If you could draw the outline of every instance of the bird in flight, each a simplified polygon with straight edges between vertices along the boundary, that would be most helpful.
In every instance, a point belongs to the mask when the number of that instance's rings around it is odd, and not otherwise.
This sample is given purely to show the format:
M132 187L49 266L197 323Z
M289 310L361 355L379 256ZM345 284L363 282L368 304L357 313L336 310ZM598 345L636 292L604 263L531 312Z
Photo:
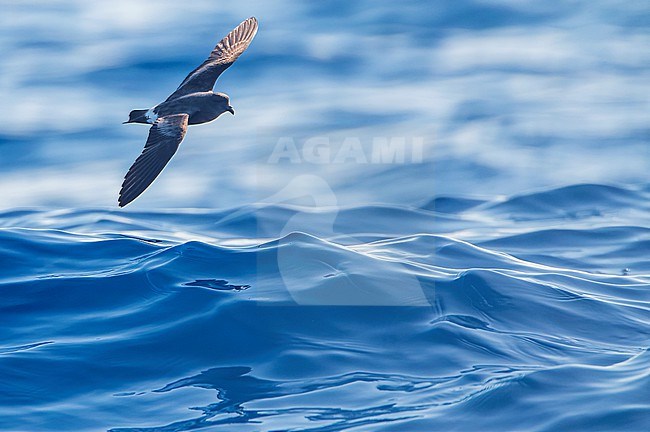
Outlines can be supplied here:
M230 104L229 95L212 91L218 77L245 51L257 33L258 25L256 18L251 17L240 24L218 43L206 60L189 74L175 91L163 102L152 108L130 111L128 123L140 123L152 125L143 151L126 174L121 189L118 201L119 207L124 207L143 193L160 174L177 150L186 133L188 125L201 124L214 120L226 111L234 115L234 109Z

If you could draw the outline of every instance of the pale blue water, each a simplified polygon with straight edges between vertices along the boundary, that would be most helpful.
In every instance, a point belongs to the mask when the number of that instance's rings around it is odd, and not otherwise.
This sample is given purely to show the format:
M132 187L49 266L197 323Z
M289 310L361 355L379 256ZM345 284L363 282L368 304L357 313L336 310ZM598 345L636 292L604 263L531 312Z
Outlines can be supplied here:
M0 114L4 120L0 142L0 431L173 430L280 431L558 431L646 431L650 423L650 153L648 149L650 8L646 2L535 2L531 1L393 2L375 0L354 2L190 2L0 2ZM174 160L149 190L124 211L115 206L121 180L144 143L147 128L121 124L133 108L146 108L162 100L229 29L252 14L260 19L260 31L249 51L221 79L217 88L229 94L238 115L191 129ZM404 139L405 159L373 163L373 139ZM321 136L320 154L303 153L306 141ZM278 143L295 145L296 153L277 158ZM421 157L411 150L422 141Z

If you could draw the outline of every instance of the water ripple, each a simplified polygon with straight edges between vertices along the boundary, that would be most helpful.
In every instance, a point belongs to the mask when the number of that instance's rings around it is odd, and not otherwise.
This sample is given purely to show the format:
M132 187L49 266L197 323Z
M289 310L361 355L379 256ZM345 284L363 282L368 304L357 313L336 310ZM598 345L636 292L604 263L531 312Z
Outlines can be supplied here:
M588 211L563 229L551 228L543 210L538 224L519 224L519 196L505 201L456 206L447 201L447 219L440 225L437 211L381 206L320 210L268 206L258 212L230 210L229 235L224 236L223 212L139 213L115 215L100 210L7 212L0 214L1 328L0 366L6 385L0 400L0 427L42 430L55 423L74 430L105 428L117 431L190 430L222 426L232 430L432 430L466 430L476 428L477 415L484 430L530 429L534 430L587 429L598 423L612 429L640 430L649 417L648 349L650 337L650 279L647 249L648 233L641 220L630 216L628 225L604 211L593 228L594 214ZM310 227L333 216L340 230L327 236L310 232ZM534 196L535 202L574 194L585 187L551 190ZM616 189L596 187L591 196L609 200ZM644 190L623 198L642 207ZM303 219L288 233L281 228L298 215ZM368 224L362 233L353 231L361 215ZM394 229L395 214L401 215L400 231ZM522 215L531 217L530 207L524 206ZM491 217L488 229L481 221ZM262 237L256 226L265 226Z

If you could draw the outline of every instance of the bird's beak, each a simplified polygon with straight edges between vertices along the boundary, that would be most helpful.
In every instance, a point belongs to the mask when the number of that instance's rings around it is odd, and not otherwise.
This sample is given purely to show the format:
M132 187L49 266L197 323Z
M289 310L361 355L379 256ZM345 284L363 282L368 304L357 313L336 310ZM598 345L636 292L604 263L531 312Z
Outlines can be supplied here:
M235 112L233 107L231 106L230 105L227 109L227 111L231 113L233 115L235 115Z

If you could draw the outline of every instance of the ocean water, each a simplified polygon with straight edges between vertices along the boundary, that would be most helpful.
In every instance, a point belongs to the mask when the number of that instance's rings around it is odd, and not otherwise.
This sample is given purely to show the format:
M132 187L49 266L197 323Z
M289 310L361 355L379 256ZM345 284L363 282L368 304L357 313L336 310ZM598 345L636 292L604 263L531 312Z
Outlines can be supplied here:
M0 115L4 120L0 138L0 430L5 431L589 431L647 431L650 427L650 105L650 54L650 6L644 1L553 2L515 1L421 1L239 2L235 3L30 1L0 3ZM260 20L260 32L246 54L220 78L217 89L229 94L238 115L190 129L178 153L156 183L125 210L116 206L117 195L124 174L143 146L147 128L122 124L131 109L149 107L164 99L229 29L252 14ZM381 142L392 142L405 153L377 153Z
M650 327L650 229L644 225L650 208L650 188L620 188L595 185L578 185L494 201L471 201L443 196L419 206L365 206L328 210L279 205L219 211L125 212L100 210L6 211L0 215L1 369L0 428L7 430L311 430L425 431L434 430L645 430L650 419ZM330 225L336 233L318 231Z

